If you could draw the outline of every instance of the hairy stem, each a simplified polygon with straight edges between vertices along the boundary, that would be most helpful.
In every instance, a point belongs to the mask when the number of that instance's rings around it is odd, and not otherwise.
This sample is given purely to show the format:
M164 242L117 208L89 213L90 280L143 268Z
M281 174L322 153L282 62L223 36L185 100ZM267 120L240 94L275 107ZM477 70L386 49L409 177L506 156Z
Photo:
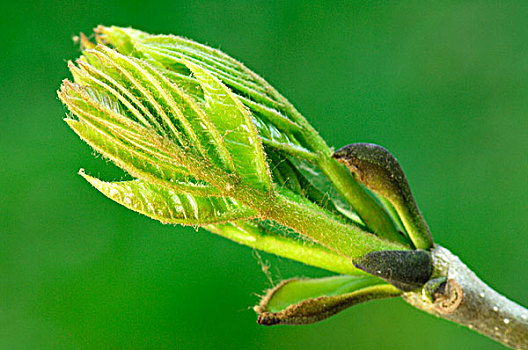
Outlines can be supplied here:
M501 295L480 280L470 269L448 250L440 246L436 246L432 251L435 267L435 275L445 276L448 280L447 286L440 297L432 302L421 293L408 293L404 295L404 299L413 306L429 313L465 326L512 348L519 349L528 349L528 310Z
M210 231L240 244L272 254L304 263L305 264L341 274L350 275L361 275L366 273L354 267L352 260L331 250L316 244L307 241L297 240L269 231L264 232L252 225L242 222L236 222L231 224L221 225L211 225L206 228Z
M334 251L346 257L353 258L359 257L371 251L386 250L399 250L407 248L400 244L386 240L364 231L361 228L344 223L310 202L300 201L293 199L283 195L277 195L268 213L268 217L283 225L284 225Z

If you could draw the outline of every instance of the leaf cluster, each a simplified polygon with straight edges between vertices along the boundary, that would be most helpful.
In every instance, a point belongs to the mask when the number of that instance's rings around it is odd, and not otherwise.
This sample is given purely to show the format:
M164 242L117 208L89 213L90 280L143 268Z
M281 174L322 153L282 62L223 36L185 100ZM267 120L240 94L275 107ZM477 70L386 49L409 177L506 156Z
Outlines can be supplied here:
M352 174L332 157L332 151L302 115L266 81L237 61L220 51L177 36L148 34L134 29L101 26L96 29L96 44L81 36L82 56L69 65L74 81L64 80L58 95L71 113L65 120L78 135L93 148L132 176L134 180L107 182L80 172L85 179L107 197L128 208L164 223L195 225L242 244L345 275L321 280L291 280L272 290L258 308L263 324L317 322L357 302L402 294L400 290L375 277L367 275L353 263L371 252L387 250L407 250L415 248L413 239L390 213L394 211L390 203L377 199L355 180Z

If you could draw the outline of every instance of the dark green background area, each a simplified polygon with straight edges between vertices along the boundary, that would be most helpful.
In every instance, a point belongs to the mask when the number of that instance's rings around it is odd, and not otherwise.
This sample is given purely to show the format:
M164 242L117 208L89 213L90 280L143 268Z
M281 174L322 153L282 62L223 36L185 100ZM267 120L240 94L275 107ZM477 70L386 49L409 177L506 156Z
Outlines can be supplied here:
M489 284L521 304L528 305L528 219L527 190L528 160L528 1L417 1L400 3L383 1L239 1L48 1L4 2L0 14L0 349L97 349L101 348L254 349L501 349L499 345L468 330L417 311L400 300L389 300L356 306L325 322L308 326L267 328L257 325L251 307L270 284L259 261L268 267L274 281L294 276L323 276L326 272L256 252L198 229L166 226L125 209L103 197L76 174L79 168L106 179L121 179L123 173L94 154L62 121L65 111L55 94L62 79L70 77L65 63L79 54L70 37L81 31L88 33L98 24L132 26L149 32L180 34L224 50L265 77L296 105L331 145L338 147L353 142L376 142L390 149L401 161L422 210L431 227L436 241L454 251Z

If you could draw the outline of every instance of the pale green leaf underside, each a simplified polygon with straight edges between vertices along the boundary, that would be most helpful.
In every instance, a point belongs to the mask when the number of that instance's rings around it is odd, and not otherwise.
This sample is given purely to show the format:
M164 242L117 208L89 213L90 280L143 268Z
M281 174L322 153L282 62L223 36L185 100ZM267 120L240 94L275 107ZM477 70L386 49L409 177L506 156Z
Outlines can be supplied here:
M85 174L82 170L80 173L86 180L107 197L128 208L164 223L191 225L203 225L241 219L248 219L257 215L254 211L238 203L233 199L226 197L204 197L188 194L179 194L169 189L138 180L115 182L106 182Z
M259 323L264 325L287 324L306 324L321 321L351 306L367 301L392 297L401 295L401 291L372 276L333 276L316 279L292 279L284 281L276 287L268 291L266 295L255 309L259 314Z
M322 278L308 279L292 279L282 284L280 288L274 289L273 295L267 302L267 310L271 312L277 312L282 310L291 305L296 304L304 300L317 298L323 296L329 297L353 292L363 288L379 284L384 284L384 282L375 277L367 276L335 276Z

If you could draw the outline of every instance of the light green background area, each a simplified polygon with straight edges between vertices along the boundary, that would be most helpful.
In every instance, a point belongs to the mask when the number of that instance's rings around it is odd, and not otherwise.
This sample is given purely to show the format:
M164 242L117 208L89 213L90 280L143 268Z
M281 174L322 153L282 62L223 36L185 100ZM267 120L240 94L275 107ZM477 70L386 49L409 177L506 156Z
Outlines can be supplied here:
M521 304L528 305L528 207L527 203L528 143L528 1L409 2L365 1L240 1L40 1L4 2L0 17L0 349L98 349L103 348L254 349L502 349L499 345L470 331L412 309L401 300L387 300L356 306L325 322L308 326L267 328L257 325L251 306L258 301L257 295L270 285L259 260L268 266L274 281L295 276L322 276L327 273L239 246L201 230L163 225L116 205L88 185L76 172L81 167L105 179L121 179L123 173L94 154L62 121L65 111L55 94L61 80L69 76L65 62L80 54L70 38L80 31L87 33L99 23L131 26L154 33L175 33L218 47L252 67L290 99L331 145L338 147L353 142L376 142L388 148L399 158L437 242L453 250L488 283Z

